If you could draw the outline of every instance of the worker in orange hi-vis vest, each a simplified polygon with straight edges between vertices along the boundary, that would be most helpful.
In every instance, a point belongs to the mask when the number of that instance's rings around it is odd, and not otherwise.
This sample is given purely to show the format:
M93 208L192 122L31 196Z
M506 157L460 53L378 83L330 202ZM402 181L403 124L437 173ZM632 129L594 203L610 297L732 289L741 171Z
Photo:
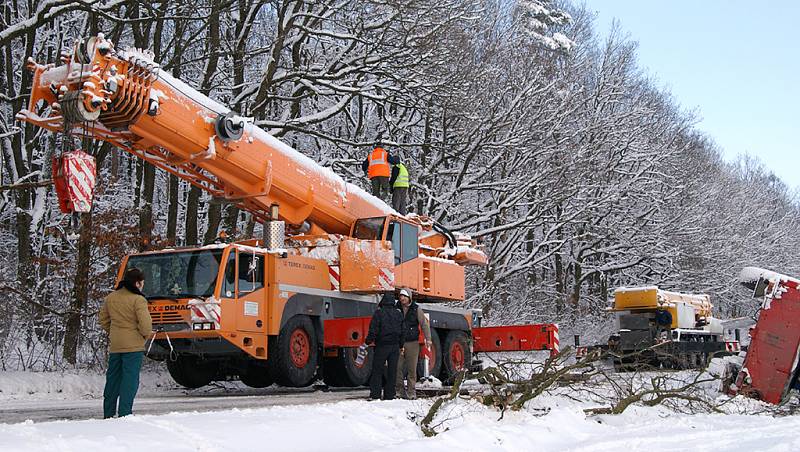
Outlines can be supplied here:
M367 175L371 182L372 194L377 197L385 201L388 199L390 191L389 186L389 182L391 174L391 169L388 161L389 157L388 153L382 146L379 141L362 164L362 168Z

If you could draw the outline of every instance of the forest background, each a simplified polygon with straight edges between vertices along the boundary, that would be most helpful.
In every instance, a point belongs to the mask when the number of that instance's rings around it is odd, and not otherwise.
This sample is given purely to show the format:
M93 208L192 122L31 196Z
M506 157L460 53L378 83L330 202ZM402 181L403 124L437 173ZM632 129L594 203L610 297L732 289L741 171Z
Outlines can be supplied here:
M467 232L484 243L492 265L468 271L468 299L459 306L483 309L488 323L557 322L564 335L579 331L587 340L603 341L614 325L605 310L616 287L642 285L710 295L721 318L753 315L757 305L735 281L742 266L757 265L796 275L800 272L800 205L797 194L751 155L727 162L712 139L697 129L697 113L686 110L637 63L636 44L615 26L600 39L593 14L581 3L516 0L207 0L191 1L81 0L2 0L0 14L0 185L28 183L30 188L0 191L0 370L103 366L106 344L95 315L125 254L150 248L199 245L213 241L222 229L237 238L260 236L260 227L246 212L210 200L206 193L108 145L87 142L84 148L98 159L98 184L93 212L74 216L61 215L52 186L36 182L50 180L50 158L65 146L61 137L14 121L15 113L27 107L31 78L26 59L52 64L79 39L102 32L119 47L150 48L162 69L254 121L261 127L349 181L368 188L359 164L378 138L405 161L412 175L409 210L432 217L455 231Z

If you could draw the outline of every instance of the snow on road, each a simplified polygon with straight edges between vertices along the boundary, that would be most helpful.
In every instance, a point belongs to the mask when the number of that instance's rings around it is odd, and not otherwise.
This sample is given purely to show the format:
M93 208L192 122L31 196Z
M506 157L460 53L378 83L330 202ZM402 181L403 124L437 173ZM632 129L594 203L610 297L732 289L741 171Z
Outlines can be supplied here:
M134 411L140 414L161 414L186 411L206 411L236 408L255 408L279 405L299 405L365 398L369 392L365 389L342 388L326 392L315 391L311 388L284 388L275 386L262 389L249 388L238 382L223 382L195 390L188 390L177 385L164 373L152 371L142 372L139 394L135 400ZM104 383L104 375L87 372L80 373L72 372L61 373L45 372L0 372L0 423L15 423L30 420L37 422L61 420L79 420L96 418L102 415L102 395Z
M214 394L196 395L150 396L136 397L134 409L136 414L161 414L179 412L215 411L236 408L258 408L281 405L304 405L355 399L364 399L368 393L367 389L349 390L338 390L331 392L320 392L311 390L299 391L282 390L282 387L242 392L236 392L228 395ZM0 423L15 423L30 420L37 422L63 420L78 420L93 419L102 416L102 401L99 397L80 400L12 400L0 404Z

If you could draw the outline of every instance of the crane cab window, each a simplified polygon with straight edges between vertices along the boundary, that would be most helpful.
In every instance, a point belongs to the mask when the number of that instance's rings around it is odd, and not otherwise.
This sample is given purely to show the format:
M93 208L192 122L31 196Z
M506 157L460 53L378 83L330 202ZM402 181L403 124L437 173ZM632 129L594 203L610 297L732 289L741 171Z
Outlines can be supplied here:
M383 236L383 230L385 221L385 217L376 217L372 218L363 218L356 221L354 228L353 237L360 239L371 240L381 240Z
M223 250L219 249L200 249L202 250L149 253L131 256L127 262L127 268L137 267L145 273L147 283L143 291L148 300L163 298L184 298L207 297L213 295L217 284L219 269L223 262Z
M234 294L238 297L264 287L264 256L262 255L235 250L230 253L226 266L224 279L221 292L221 296L227 298L234 298ZM238 271L236 264L238 254Z
M239 253L238 286L238 294L240 295L254 291L264 287L264 256L244 251Z
M389 224L387 235L387 239L391 240L394 253L394 260L396 265L406 262L417 257L419 253L418 226L394 221Z
M235 251L231 251L226 264L225 273L220 296L227 298L234 298L236 279L236 255Z

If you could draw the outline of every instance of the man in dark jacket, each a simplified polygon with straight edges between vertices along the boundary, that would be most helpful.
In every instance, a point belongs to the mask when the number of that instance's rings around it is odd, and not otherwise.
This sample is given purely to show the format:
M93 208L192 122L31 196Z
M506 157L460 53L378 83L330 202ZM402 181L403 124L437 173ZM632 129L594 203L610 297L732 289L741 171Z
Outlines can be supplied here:
M402 326L403 316L400 310L396 306L394 294L384 294L377 310L372 316L366 341L368 345L375 345L370 382L370 400L381 399L381 387L384 365L386 365L388 372L383 383L383 400L391 400L395 398L395 385L398 361L404 342Z
M421 328L423 333L426 349L430 349L432 343L430 325L423 311L411 297L411 292L407 289L401 289L399 293L399 304L404 316L403 324L404 336L404 353L399 362L396 384L396 392L401 398L416 399L415 387L417 379L417 364L420 351L419 334Z
M117 414L124 416L131 414L134 398L138 390L140 369L142 364L145 341L152 331L152 321L148 310L146 298L141 291L144 286L144 273L138 269L132 268L127 270L116 290L107 296L99 313L99 321L102 328L109 333L110 340L109 349L109 357L104 394L104 418L110 418Z

